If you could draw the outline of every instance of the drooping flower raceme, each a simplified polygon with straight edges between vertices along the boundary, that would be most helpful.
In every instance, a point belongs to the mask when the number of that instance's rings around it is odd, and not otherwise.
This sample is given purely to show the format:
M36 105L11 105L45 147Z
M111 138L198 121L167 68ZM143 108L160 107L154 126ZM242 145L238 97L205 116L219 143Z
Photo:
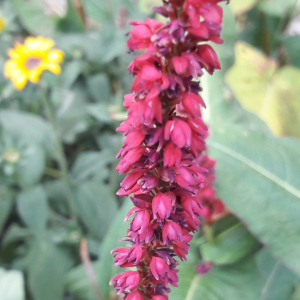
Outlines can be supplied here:
M56 49L52 49L55 41L41 37L29 37L25 39L24 44L17 44L14 49L10 49L8 53L11 59L6 62L4 69L4 73L5 77L11 79L14 85L17 90L22 90L25 86L28 80L34 83L38 82L43 71L47 70L57 75L61 72L60 64L63 60L64 55L63 51Z
M207 183L214 180L208 178L214 163L205 156L207 128L202 119L200 107L206 107L200 95L199 79L205 70L211 75L215 69L220 69L220 64L214 49L206 42L222 43L220 36L222 21L222 8L218 5L222 0L165 0L163 6L154 8L156 12L168 18L168 22L164 24L153 19L148 19L144 22L138 21L130 22L133 27L127 44L131 51L144 50L143 54L136 57L129 67L129 71L134 77L131 94L125 95L124 105L128 110L128 117L118 128L126 137L122 148L116 157L122 157L117 167L120 174L129 173L123 181L117 194L121 196L129 195L134 207L128 213L125 220L132 219L125 240L131 242L132 246L128 248L119 248L112 251L115 256L115 264L122 267L137 267L136 271L123 272L112 278L111 283L119 294L124 293L123 300L166 300L170 291L169 285L178 286L178 262L175 257L186 260L193 231L197 231L200 224L199 216L206 216L202 209L202 201L205 197L212 198L211 190L207 189L205 194L198 192L207 188Z

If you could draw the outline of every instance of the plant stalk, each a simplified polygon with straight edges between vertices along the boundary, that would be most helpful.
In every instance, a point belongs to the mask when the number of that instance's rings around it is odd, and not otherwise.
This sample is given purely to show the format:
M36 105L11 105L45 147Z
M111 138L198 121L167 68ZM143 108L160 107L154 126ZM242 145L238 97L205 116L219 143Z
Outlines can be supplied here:
M75 197L72 191L73 187L68 174L68 166L66 157L63 148L63 146L60 140L56 125L54 116L44 88L40 86L41 96L43 102L46 109L47 118L51 124L54 135L56 151L56 155L57 161L58 162L61 173L62 178L64 181L68 189L68 191L66 194L67 203L72 220L76 223L77 223L77 217L75 211L74 205Z

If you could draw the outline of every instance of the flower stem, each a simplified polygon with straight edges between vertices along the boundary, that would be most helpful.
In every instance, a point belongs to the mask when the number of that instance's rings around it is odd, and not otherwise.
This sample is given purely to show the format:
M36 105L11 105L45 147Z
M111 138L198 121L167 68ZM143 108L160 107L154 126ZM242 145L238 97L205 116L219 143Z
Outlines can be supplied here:
M77 223L77 217L75 212L74 203L75 197L73 193L73 187L68 174L68 166L67 161L59 135L57 129L54 116L47 96L44 87L40 86L40 91L42 100L46 109L47 118L51 125L54 134L56 153L56 157L62 177L67 187L66 197L67 201L68 209L69 207L70 216L75 223Z

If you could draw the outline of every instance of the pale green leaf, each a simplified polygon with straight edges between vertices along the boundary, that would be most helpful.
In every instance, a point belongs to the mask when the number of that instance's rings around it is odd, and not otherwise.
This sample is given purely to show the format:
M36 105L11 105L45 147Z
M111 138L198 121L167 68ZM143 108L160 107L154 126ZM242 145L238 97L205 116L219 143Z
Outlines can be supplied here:
M276 62L268 58L263 54L243 42L236 43L236 61L233 67L227 73L225 78L237 98L245 108L257 114L268 124L275 134L280 135L287 135L296 137L300 137L300 132L298 129L300 125L300 105L299 98L300 88L298 83L300 80L300 69L289 66L285 66L278 69Z
M10 213L11 209L13 205L14 197L14 195L12 191L7 188L9 187L4 186L0 186L0 233Z
M0 271L0 299L3 300L25 300L25 292L24 279L23 274L19 271L13 270L7 271L1 268Z
M254 7L259 0L242 0L244 1L238 0L231 0L230 3L230 7L234 15L239 15L248 11Z
M235 262L239 260L244 257L252 251L257 244L256 240L247 230L241 223L240 223L232 227L231 227L217 236L214 241L204 243L201 247L201 252L205 261L209 261L218 264L230 264Z
M214 266L212 270L206 274L201 275L195 273L195 266L188 263L184 263L180 266L179 281L179 288L173 288L169 298L171 300L199 300L203 299L208 300L241 300L239 299L248 300L255 300L259 299L260 289L259 275L254 260L250 258L238 264L230 266Z
M41 34L45 36L49 36L53 31L55 27L55 20L48 15L44 14L47 8L46 5L46 1L34 0L12 0L11 3L12 3L20 18L23 26L31 33L35 35Z
M46 195L44 191L41 186L34 186L36 187L29 188L23 191L18 195L17 200L17 209L19 214L26 225L34 232L39 233L43 231L46 227L47 215L47 200Z
M300 204L300 179L298 175L300 167L300 158L299 154L300 142L293 140L274 138L248 131L237 130L232 126L225 128L220 128L214 131L212 138L208 142L212 157L217 158L217 186L218 194L227 206L241 219L245 222L249 230L264 243L269 246L269 250L283 261L295 273L300 274L300 261L299 257L300 239Z
M72 263L70 255L60 248L45 240L36 239L35 241L31 243L30 251L28 257L28 264L27 268L28 272L28 277L29 289L35 300L54 300L63 299L64 284L63 280L65 275L70 267Z
M284 300L289 299L292 293L295 279L296 276L289 270L278 260L272 257L269 252L265 248L258 253L256 257L257 264L260 271L263 282L263 286L261 294L261 300Z
M105 150L101 152L92 151L88 152L82 152L77 158L73 166L72 171L72 175L76 181L80 182L94 176L94 175L98 175L100 169L101 171L101 175L106 175L105 169L107 164L111 163L113 159L115 159L111 152Z
M26 151L27 152L25 157L18 166L17 172L20 177L22 184L29 185L31 185L39 182L44 172L46 160L45 153L44 149L41 146L37 145L30 145Z
M119 239L126 237L126 230L129 226L129 224L124 222L124 219L127 213L133 206L132 202L128 198L124 198L125 202L122 207L115 216L107 233L103 242L100 254L100 263L99 268L95 269L98 275L99 279L99 284L102 292L106 300L110 300L110 293L113 289L109 284L109 282L113 276L121 272L125 272L121 268L114 265L114 257L109 253L114 249L118 247L122 247L126 246L126 242L120 242Z
M115 197L108 189L105 185L101 184L97 181L88 181L78 186L75 191L77 202L77 208L78 214L93 236L101 240L104 237L111 222L116 213L117 209L116 201Z
M54 136L48 123L40 117L33 114L14 110L2 109L0 113L0 123L3 127L7 133L16 138L21 139L27 142L39 143L49 147L49 148L53 146L54 142Z
M298 0L260 0L259 4L259 8L265 12L265 13L270 14L276 16L282 16L282 14L287 13L289 9L293 8L296 5L297 1Z

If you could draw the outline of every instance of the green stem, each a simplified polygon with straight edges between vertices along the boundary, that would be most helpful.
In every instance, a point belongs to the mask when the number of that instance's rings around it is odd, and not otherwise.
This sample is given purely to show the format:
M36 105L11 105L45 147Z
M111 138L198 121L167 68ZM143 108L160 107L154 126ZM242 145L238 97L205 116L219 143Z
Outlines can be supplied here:
M50 176L58 179L61 178L61 174L60 171L57 170L52 168L46 167L44 173L45 175L49 175Z
M54 133L56 152L57 163L58 162L62 177L65 183L68 188L68 191L66 195L67 202L68 208L69 206L70 215L73 220L73 221L77 223L77 219L74 206L75 201L74 203L75 198L73 194L73 187L68 174L68 168L67 161L59 135L57 129L54 116L50 105L45 91L43 87L41 85L40 87L41 97L43 102L46 109L47 118L51 124Z

